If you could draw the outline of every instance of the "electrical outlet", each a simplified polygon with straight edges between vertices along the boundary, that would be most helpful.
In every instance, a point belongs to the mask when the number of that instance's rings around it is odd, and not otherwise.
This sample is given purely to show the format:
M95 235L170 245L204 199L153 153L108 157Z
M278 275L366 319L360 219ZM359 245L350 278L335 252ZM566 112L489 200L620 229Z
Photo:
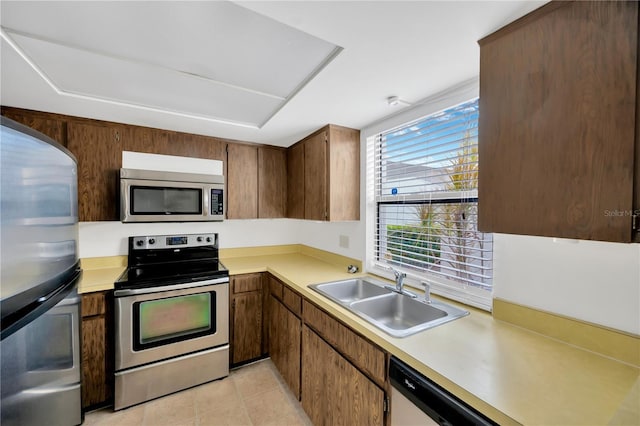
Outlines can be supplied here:
M349 248L349 237L345 235L340 235L339 238L339 246L343 248Z

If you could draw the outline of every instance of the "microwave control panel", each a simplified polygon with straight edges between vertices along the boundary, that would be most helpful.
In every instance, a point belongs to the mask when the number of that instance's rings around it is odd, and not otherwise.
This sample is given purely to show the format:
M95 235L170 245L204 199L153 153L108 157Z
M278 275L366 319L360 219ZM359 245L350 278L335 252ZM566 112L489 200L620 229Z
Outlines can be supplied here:
M211 189L211 215L224 215L223 206L224 206L223 199L223 189Z

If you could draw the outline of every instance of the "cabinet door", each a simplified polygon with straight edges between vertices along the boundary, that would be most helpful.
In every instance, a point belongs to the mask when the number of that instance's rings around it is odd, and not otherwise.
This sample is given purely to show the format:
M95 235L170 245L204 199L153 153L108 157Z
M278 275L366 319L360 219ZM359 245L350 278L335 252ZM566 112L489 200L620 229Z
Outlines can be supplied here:
M301 329L301 320L288 310L285 306L271 295L270 312L270 320L269 335L270 355L273 362L294 395L299 399L300 395Z
M258 216L261 218L283 218L286 214L287 186L287 159L285 150L271 147L260 147L258 150Z
M304 186L305 190L304 197L304 211L305 219L316 220L326 220L328 215L327 206L327 132L323 131L312 137L304 141Z
M384 425L384 391L371 381L310 329L304 325L302 341L302 405L314 425Z
M121 161L124 131L124 127L113 125L109 126L70 122L67 127L68 137L68 148L75 156L78 162L78 187L79 221L108 221L119 220L117 192L118 177Z
M232 345L232 363L235 364L260 357L262 350L262 291L254 291L234 295L233 298L232 314L233 318L232 323L233 336Z
M481 231L625 242L630 241L633 184L638 32L638 2L552 2L512 26L508 26L481 41L479 141L479 227Z
M107 378L106 363L105 320L105 316L94 316L82 319L82 397L83 407L90 406L104 402L110 397L107 383L112 378Z
M305 219L304 211L305 205L305 169L304 143L297 143L287 150L287 218Z
M258 178L258 166L257 147L255 146L236 144L227 144L227 219L249 219L258 217L258 190L257 186Z
M231 291L232 294L235 294L247 292L260 291L262 287L262 273L253 273L251 274L247 274L237 275L230 277Z
M360 216L360 134L358 130L331 125L328 145L328 157L327 161L329 165L328 189L328 220L334 221L347 220L359 220Z

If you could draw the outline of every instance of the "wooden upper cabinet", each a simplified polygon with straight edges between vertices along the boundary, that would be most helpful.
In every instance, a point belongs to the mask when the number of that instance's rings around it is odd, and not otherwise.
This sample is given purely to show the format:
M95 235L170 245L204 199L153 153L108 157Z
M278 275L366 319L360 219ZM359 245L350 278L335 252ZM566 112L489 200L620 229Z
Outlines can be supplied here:
M310 137L304 141L304 162L305 166L304 175L304 203L305 219L316 220L328 220L328 209L327 188L328 174L327 165L328 131L323 131Z
M70 121L67 126L68 149L74 154L78 162L78 189L79 221L90 221L119 220L117 191L118 174L121 167L123 139L126 135L125 127L114 125L101 125L85 123L78 123Z
M359 220L360 216L360 130L330 125L329 130L327 162L329 171L328 188L328 202L329 220L335 221L344 220Z
M258 150L257 146L237 144L227 144L227 219L244 219L257 218L258 214Z
M262 146L258 148L258 217L263 218L281 218L286 216L287 188L287 154L285 149L273 147Z
M288 217L301 218L301 205L303 205L304 219L333 221L352 220L359 220L360 212L360 134L358 130L332 125L328 125L289 148L289 202Z
M637 238L637 232L632 231L632 212L639 207L640 191L633 181L640 182L637 112L638 36L638 3L634 2L552 2L480 41L479 196L479 230L491 232L624 242Z
M304 146L301 142L287 148L287 212L286 217L290 218L301 219L305 219L305 185L304 181L305 177Z

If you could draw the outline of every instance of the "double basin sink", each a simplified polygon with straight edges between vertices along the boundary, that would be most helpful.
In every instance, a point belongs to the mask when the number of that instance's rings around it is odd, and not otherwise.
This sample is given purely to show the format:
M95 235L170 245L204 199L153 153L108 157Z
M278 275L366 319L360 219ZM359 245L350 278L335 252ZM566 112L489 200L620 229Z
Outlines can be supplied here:
M385 283L369 278L358 278L353 279L310 285L309 287L315 291L341 305L385 332L395 337L405 337L456 319L469 314L469 312L438 301L427 303L384 287Z

